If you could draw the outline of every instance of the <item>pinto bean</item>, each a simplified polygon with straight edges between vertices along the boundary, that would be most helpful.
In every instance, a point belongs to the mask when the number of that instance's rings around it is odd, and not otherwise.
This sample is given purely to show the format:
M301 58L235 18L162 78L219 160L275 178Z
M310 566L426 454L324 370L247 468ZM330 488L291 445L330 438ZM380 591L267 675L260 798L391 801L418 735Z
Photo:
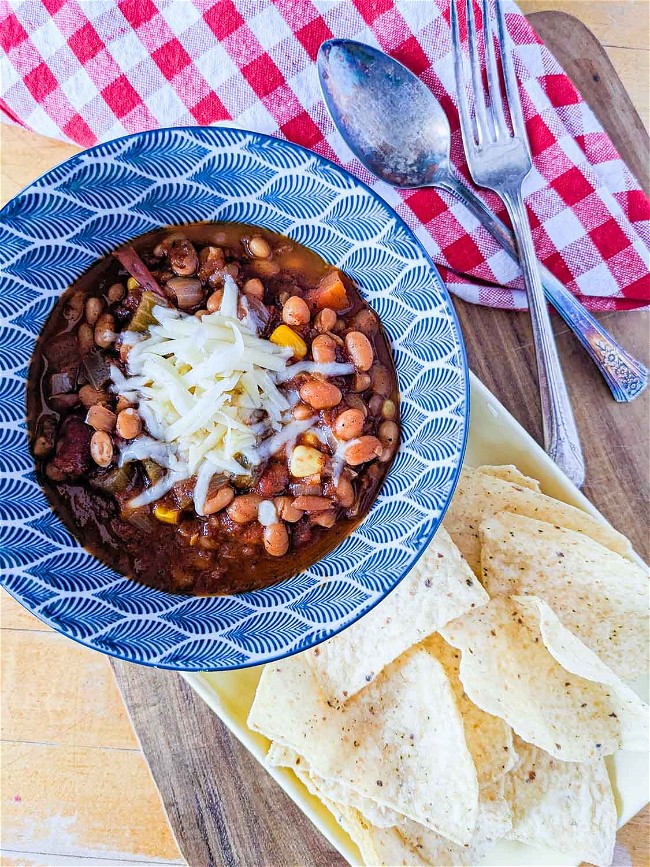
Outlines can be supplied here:
M226 510L229 516L235 523L242 524L247 524L257 519L259 505L262 501L262 497L256 494L243 494L235 497Z
M315 316L314 325L319 332L325 332L330 331L335 327L337 320L337 315L335 311L330 308L324 308Z
M349 465L354 466L370 461L382 454L383 445L380 440L374 436L366 435L352 441L345 452L345 460Z
M217 289L208 297L206 305L207 309L209 313L213 313L219 310L223 299L223 289Z
M370 374L373 390L378 393L386 397L390 396L392 387L392 383L390 374L388 370L384 365L378 363L373 365L370 370Z
M397 411L396 404L391 400L385 400L382 405L381 415L385 419L394 419L396 415Z
M360 410L351 408L342 412L336 419L333 426L334 434L338 439L346 441L351 440L359 436L362 432L365 420L365 416Z
M359 331L351 331L345 337L345 344L349 357L357 369L364 372L370 370L374 360L374 352L371 344L367 336Z
M85 421L88 425L98 431L100 430L109 432L114 429L116 421L116 415L106 406L99 404L95 404L89 408Z
M195 274L199 266L199 259L193 244L188 240L184 238L175 238L167 249L167 253L170 265L175 274L182 277L190 276Z
M320 364L330 363L336 361L336 343L330 335L326 334L319 334L312 342L312 354L314 361Z
M295 509L308 513L324 511L330 509L332 506L332 500L326 497L318 496L300 495L293 500L292 505Z
M104 307L104 305L101 299L93 296L88 298L85 305L85 310L86 320L89 325L94 326L102 312Z
M399 427L397 423L391 420L384 420L379 426L378 431L378 435L381 441L384 446L390 446L397 443L399 439Z
M128 408L121 411L117 417L116 426L117 433L123 438L128 440L133 439L141 433L142 429L142 422L135 408Z
M367 336L372 336L377 333L378 327L378 320L376 315L372 310L365 308L361 310L353 317L352 322L354 329L361 332Z
M353 504L355 498L355 494L353 486L350 480L344 477L341 477L336 487L336 494L340 504L342 507L347 508Z
M71 296L65 304L63 311L63 315L66 320L71 323L77 322L81 317L84 311L85 299L84 292L78 291Z
M274 504L279 517L284 521L291 523L294 523L300 520L304 514L302 510L296 509L293 505L293 498L289 496L281 496L274 499Z
M94 333L94 340L97 345L102 348L106 348L112 344L116 340L115 327L115 320L112 314L106 313L102 313L96 321Z
M368 408L363 400L356 394L351 393L346 396L345 401L351 408L357 409L361 411L366 419L368 412Z
M126 293L126 287L121 283L113 283L108 289L106 294L108 299L109 303L114 304L120 302L124 297Z
M330 409L336 406L341 402L342 394L338 387L329 382L313 379L304 383L300 389L300 396L302 400L310 405L315 409Z
M248 247L251 254L254 258L263 259L268 259L271 254L271 248L268 242L262 236L253 236L248 243Z
M205 516L214 514L229 506L233 501L235 496L233 488L227 485L217 490L216 492L207 496L203 506L203 512Z
M307 303L300 297L295 295L289 297L284 304L282 312L282 319L286 324L294 326L303 326L310 322L310 312Z
M351 388L354 393L360 393L365 391L371 386L371 378L369 374L365 373L357 373L353 375Z
M287 551L289 547L289 537L287 529L284 523L276 523L264 528L263 537L264 548L270 556L279 557L283 556Z
M331 528L336 522L336 510L328 510L326 511L319 512L311 516L311 523L326 528Z
M114 450L112 438L108 432L100 430L93 433L90 443L90 453L93 460L99 467L108 467L112 461Z
M379 394L373 394L369 402L368 407L370 415L374 417L380 417L384 401L384 397Z
M299 420L305 420L313 416L314 412L313 408L304 403L300 402L293 407L292 412L294 419Z

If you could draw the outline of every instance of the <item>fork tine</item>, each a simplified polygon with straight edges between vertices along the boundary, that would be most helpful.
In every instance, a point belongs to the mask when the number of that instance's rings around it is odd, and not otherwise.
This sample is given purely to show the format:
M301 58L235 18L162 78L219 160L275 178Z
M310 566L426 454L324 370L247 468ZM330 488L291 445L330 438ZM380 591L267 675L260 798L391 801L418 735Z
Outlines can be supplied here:
M477 131L477 139L479 145L486 143L492 139L491 128L487 118L487 111L485 99L480 60L477 43L477 32L472 0L466 0L467 29L468 33L468 49L474 95L475 109L475 116Z
M529 142L523 115L520 96L512 58L512 47L507 29L501 0L495 0L495 9L498 35L507 100L514 133L522 139L525 145L529 148Z
M475 149L475 138L474 129L467 99L465 71L459 25L457 6L458 0L450 0L450 21L452 37L452 44L454 59L454 66L460 123L463 144L468 160L470 152Z
M496 57L494 47L494 35L489 0L482 0L483 30L487 79L492 118L495 126L495 133L510 135L503 108L503 100Z

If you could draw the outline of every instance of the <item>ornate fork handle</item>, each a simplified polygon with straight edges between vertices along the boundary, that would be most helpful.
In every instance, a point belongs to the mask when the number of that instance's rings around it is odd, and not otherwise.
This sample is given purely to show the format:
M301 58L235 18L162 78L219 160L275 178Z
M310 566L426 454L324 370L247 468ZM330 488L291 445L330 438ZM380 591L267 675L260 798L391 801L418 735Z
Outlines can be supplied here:
M538 265L520 185L504 187L500 193L510 215L520 256L520 261L526 284L536 353L544 438L547 453L579 488L584 483L585 469L579 438L557 352L547 306L539 274Z
M615 399L620 402L628 402L636 398L646 386L648 381L648 372L643 364L631 356L562 284L548 269L538 263L545 295L573 332L588 353L608 384ZM513 236L507 227L465 184L451 176L440 185L460 200L500 245L506 250L513 260L520 261Z

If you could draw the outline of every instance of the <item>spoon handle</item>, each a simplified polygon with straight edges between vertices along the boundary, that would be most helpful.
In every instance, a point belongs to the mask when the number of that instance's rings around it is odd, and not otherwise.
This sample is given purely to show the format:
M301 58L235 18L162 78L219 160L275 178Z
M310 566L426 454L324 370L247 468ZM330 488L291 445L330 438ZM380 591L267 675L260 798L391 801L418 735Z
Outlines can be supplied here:
M545 296L571 329L592 359L607 383L616 401L627 402L634 400L647 385L648 372L644 365L628 354L612 336L561 283L548 269L538 262ZM456 196L515 261L519 261L514 237L507 227L481 200L472 190L459 180L450 175L437 181L436 186L442 188Z

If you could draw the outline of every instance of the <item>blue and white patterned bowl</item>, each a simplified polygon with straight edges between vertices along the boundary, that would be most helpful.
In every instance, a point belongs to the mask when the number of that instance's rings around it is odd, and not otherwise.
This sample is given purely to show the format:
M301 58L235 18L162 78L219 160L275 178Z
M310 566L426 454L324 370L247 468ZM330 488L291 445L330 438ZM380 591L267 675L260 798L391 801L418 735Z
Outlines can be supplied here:
M5 588L40 619L82 644L126 660L179 670L219 670L263 663L314 645L355 621L382 599L413 566L441 521L460 471L468 422L467 365L456 317L440 276L411 232L387 205L357 179L308 150L274 138L230 128L179 128L146 132L100 145L75 156L37 180L0 211L0 578ZM98 258L129 239L157 227L200 220L237 221L262 225L300 241L349 274L380 316L392 341L401 392L402 445L380 494L363 524L331 553L302 574L266 589L228 597L194 598L170 595L130 581L98 562L78 544L52 512L36 480L27 442L25 415L27 371L37 336L61 292Z

